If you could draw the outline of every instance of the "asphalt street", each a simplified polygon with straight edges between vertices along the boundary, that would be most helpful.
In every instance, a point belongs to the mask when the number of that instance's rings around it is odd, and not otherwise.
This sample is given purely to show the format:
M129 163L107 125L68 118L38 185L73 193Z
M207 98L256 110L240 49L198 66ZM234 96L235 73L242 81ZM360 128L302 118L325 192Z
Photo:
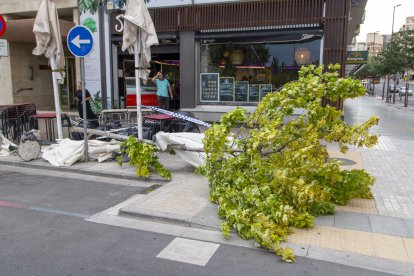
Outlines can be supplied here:
M113 184L103 183L83 180L81 175L76 179L61 178L55 175L47 176L7 171L3 166L0 170L0 275L386 275L381 273L327 262L298 257L296 263L292 264L285 263L268 251L221 244L206 244L215 248L204 265L195 265L190 262L176 261L166 256L175 250L165 251L168 247L178 240L173 236L88 222L85 218L119 203L136 194L142 192L144 188L118 185L115 178ZM205 252L202 245L196 255Z

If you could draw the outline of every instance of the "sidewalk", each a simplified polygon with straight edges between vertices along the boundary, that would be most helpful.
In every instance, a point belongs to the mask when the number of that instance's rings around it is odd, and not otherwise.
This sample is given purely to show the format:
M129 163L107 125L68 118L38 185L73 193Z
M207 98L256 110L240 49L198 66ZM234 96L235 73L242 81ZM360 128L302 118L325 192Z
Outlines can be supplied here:
M374 200L353 199L347 206L338 206L336 215L318 217L315 221L315 228L297 231L288 237L288 245L294 248L297 255L402 275L414 275L414 181L411 177L414 172L410 161L414 155L414 107L402 108L398 105L386 104L376 97L365 97L345 103L345 120L350 124L366 120L369 116L376 115L380 116L380 124L372 130L381 136L378 145L373 149L360 149L352 148L347 155L343 155L332 146L327 147L333 157L346 159L344 166L351 168L364 168L378 179L373 189ZM160 159L172 173L172 182L166 182L157 177L146 180L136 178L134 170L127 164L120 168L115 162L95 163L79 163L72 167L58 169L62 172L68 172L101 177L146 187L146 191L115 207L106 213L112 216L115 225L134 228L134 223L145 223L150 221L167 226L167 234L182 234L187 229L219 234L221 222L217 215L217 207L208 201L209 188L206 178L194 174L194 168L186 164L177 156L172 156L162 153ZM53 169L44 160L38 160L22 164L27 167ZM16 157L0 158L0 164L7 165L21 166L22 162ZM89 221L111 224L110 220L104 219L98 215ZM238 244L243 244L234 235L228 242ZM146 224L144 230L156 231L157 227L150 227ZM195 239L208 239L203 236L196 236ZM249 244L253 247L253 242L243 242Z

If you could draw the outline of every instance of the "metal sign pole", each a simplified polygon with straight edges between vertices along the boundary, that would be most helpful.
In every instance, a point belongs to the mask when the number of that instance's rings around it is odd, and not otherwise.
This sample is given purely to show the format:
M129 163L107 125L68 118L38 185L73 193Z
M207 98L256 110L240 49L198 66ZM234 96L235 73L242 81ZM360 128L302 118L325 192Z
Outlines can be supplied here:
M87 121L86 100L85 80L85 73L84 58L80 58L81 73L82 91L82 102L83 126L84 146L84 156L85 162L88 162L88 140L87 127L88 119Z
M135 42L135 67L136 87L136 95L137 115L138 139L142 139L143 138L142 129L142 121L141 100L141 95L140 74L140 65L141 67L139 60L140 46L141 32L142 31L138 30L138 37L136 41Z

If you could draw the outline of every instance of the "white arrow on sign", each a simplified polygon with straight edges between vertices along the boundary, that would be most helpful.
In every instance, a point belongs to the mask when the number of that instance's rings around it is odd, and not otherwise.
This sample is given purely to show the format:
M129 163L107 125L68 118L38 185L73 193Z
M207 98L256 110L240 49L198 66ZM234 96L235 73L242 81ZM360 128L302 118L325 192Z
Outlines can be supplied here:
M80 44L90 44L91 42L91 40L89 39L80 39L80 35L78 35L70 42L76 46L76 47L81 48Z

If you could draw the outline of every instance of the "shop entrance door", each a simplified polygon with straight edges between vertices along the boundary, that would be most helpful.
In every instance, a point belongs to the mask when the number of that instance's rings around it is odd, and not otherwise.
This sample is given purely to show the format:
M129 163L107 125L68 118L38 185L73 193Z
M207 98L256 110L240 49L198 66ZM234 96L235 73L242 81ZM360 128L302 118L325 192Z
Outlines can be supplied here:
M156 106L158 105L156 93L157 89L154 83L150 79L159 71L163 72L164 76L169 82L172 88L173 94L173 98L170 102L170 110L178 110L180 106L179 99L179 82L180 78L179 73L180 69L179 54L176 54L162 54L154 55L150 65L151 65L151 70L148 81L145 84L141 79L141 101L143 105ZM136 107L135 77L135 64L133 59L126 56L123 60L122 70L123 74L124 93L127 108L131 108Z
M163 73L165 78L169 81L172 88L173 94L173 100L170 101L170 109L174 110L178 110L180 107L180 101L179 103L180 95L180 67L179 55L160 55L154 59L153 59L151 68L154 75L159 71Z

